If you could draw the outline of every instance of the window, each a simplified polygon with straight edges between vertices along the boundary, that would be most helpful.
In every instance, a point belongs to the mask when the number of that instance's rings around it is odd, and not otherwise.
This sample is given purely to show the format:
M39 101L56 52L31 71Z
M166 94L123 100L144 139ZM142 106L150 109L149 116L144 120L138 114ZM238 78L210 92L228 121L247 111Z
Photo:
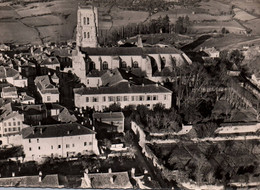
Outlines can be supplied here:
M89 142L89 145L92 145L92 142Z
M66 144L66 148L69 148L71 146L68 144Z
M31 149L33 148L29 147L29 151L33 150Z
M49 96L47 96L47 101L51 101L51 97Z
M89 17L87 17L87 23L89 26Z
M4 121L4 126L6 126L6 123Z
M39 139L37 139L37 143L39 143Z
M144 101L144 96L139 96L139 101Z
M82 33L84 34L84 38L86 38L86 32Z
M73 145L72 143L72 147L75 147L74 143Z
M132 95L132 101L136 100L135 99L134 95L133 97Z
M19 126L18 129L19 132L21 130Z
M8 125L11 126L11 122L9 122Z
M15 127L13 127L13 131L16 131L18 129Z
M114 101L114 97L113 96L109 96L108 99L109 103L110 102Z
M121 68L127 68L127 65L125 61L124 60L121 64Z
M88 145L87 144L87 142L84 142L84 146Z
M103 96L103 102L106 102L106 96Z
M39 145L38 148L39 151L41 149Z
M51 146L51 149L53 149L53 146Z
M31 139L29 139L29 143L31 143Z
M20 121L19 122L18 120L17 125L20 125Z
M87 79L87 84L89 84L89 79Z
M167 100L167 95L164 95L164 100Z
M116 101L121 101L121 97L119 96L117 96L116 99Z
M124 96L123 100L126 101L128 101L128 96Z
M7 128L5 128L5 132L7 132Z
M98 97L93 97L93 102L98 102Z
M108 64L105 60L102 65L102 69L105 70L109 69L108 68Z
M87 36L89 39L90 37L90 33L88 31Z
M148 101L151 100L151 96L148 95L147 98Z
M86 25L86 17L84 17L83 20L83 24Z
M153 98L153 100L158 100L158 96L156 95L154 95Z
M58 145L58 149L62 148L61 147L61 145Z
M11 128L8 128L8 131L11 132Z
M89 97L86 97L86 102L89 102Z
M133 67L136 68L138 68L138 62L136 61L133 62Z

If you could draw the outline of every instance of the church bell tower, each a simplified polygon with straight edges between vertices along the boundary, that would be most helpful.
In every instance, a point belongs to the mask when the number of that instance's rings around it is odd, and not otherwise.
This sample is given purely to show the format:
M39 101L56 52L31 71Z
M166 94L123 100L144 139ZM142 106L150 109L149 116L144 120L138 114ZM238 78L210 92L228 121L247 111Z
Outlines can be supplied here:
M98 46L97 34L98 32L98 13L97 8L91 5L79 5L77 15L77 29L76 38L77 46L82 47L93 47L93 48Z

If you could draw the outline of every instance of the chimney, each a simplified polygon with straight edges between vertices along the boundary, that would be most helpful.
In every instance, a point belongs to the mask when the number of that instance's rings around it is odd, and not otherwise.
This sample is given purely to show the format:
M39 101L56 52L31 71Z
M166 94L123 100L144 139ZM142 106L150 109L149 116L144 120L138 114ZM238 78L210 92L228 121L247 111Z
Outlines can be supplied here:
M90 118L89 121L90 125L92 125L92 120Z
M92 130L95 131L95 127L93 125Z
M44 133L43 132L43 129L41 127L40 129L40 134Z
M151 177L149 176L148 175L148 180L151 181Z
M135 168L132 168L131 171L131 176L134 177L135 177Z
M78 124L78 129L80 129L80 126Z
M142 83L142 87L144 87L144 83Z
M15 172L12 172L12 177L15 177Z
M43 172L39 171L39 182L42 182L42 173Z
M112 173L112 169L110 167L108 170L108 173Z
M81 125L84 125L84 122L81 122Z
M88 175L89 171L88 169L87 169L85 169L85 173L87 173Z
M39 121L39 125L41 125L41 121Z
M148 172L145 168L144 173L145 174L149 173Z
M67 131L68 136L70 133L70 131Z

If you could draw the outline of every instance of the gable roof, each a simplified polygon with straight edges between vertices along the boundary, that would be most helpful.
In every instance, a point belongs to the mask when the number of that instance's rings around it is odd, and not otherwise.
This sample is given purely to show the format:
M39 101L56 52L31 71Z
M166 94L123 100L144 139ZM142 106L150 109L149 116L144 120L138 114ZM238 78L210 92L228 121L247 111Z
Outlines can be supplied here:
M73 136L80 135L95 134L95 132L77 123L69 123L65 124L61 124L45 125L41 125L30 127L25 128L22 130L22 134L23 138L49 138L54 137Z
M9 87L4 87L2 88L2 92L6 93L13 92L17 92L17 88L16 87L12 87L8 86Z
M93 113L93 119L99 118L106 119L111 119L118 118L123 119L124 117L124 116L123 112L106 112L108 113L104 112L102 113L98 112L94 112L96 113Z
M106 87L90 88L83 88L85 87L79 88L74 88L73 90L75 94L85 95L106 94L129 94L136 93L140 94L145 93L171 93L173 92L164 87L159 85L154 84L148 85L129 85L129 83L127 82L122 82L118 84L110 87Z
M49 76L47 75L43 75L45 76L37 76L34 81L36 86L37 86L37 87L43 94L48 93L55 94L59 94L59 92L57 88L52 84L50 82Z
M144 48L138 47L105 47L93 48L87 47L85 48L81 48L81 51L86 54L92 56L96 55L96 56L100 55L101 56L107 56L105 55L112 56L121 56L125 55L142 56L149 54L178 54L183 53L180 51L173 47L162 48L158 47L142 47Z
M53 56L51 57L49 57L42 61L41 64L42 65L56 65L56 64L60 65L60 63L58 59L56 58L58 57Z
M14 177L4 178L0 178L0 187L49 187L56 188L60 187L59 176L58 174L53 174L51 175L47 175L43 177L41 182L39 182L39 176L24 176Z
M97 173L87 174L91 182L91 187L94 188L110 188L108 189L117 188L123 189L128 188L133 188L132 183L131 185L130 180L127 172L114 172L110 173ZM84 179L83 180L84 182Z

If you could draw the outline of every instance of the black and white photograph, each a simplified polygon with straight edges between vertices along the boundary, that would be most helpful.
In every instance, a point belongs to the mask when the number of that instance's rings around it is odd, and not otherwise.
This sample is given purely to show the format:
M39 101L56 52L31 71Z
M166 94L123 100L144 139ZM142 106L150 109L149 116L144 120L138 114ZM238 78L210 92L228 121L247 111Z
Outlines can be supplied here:
M260 0L0 0L0 190L5 189L137 189L201 190L260 190Z

